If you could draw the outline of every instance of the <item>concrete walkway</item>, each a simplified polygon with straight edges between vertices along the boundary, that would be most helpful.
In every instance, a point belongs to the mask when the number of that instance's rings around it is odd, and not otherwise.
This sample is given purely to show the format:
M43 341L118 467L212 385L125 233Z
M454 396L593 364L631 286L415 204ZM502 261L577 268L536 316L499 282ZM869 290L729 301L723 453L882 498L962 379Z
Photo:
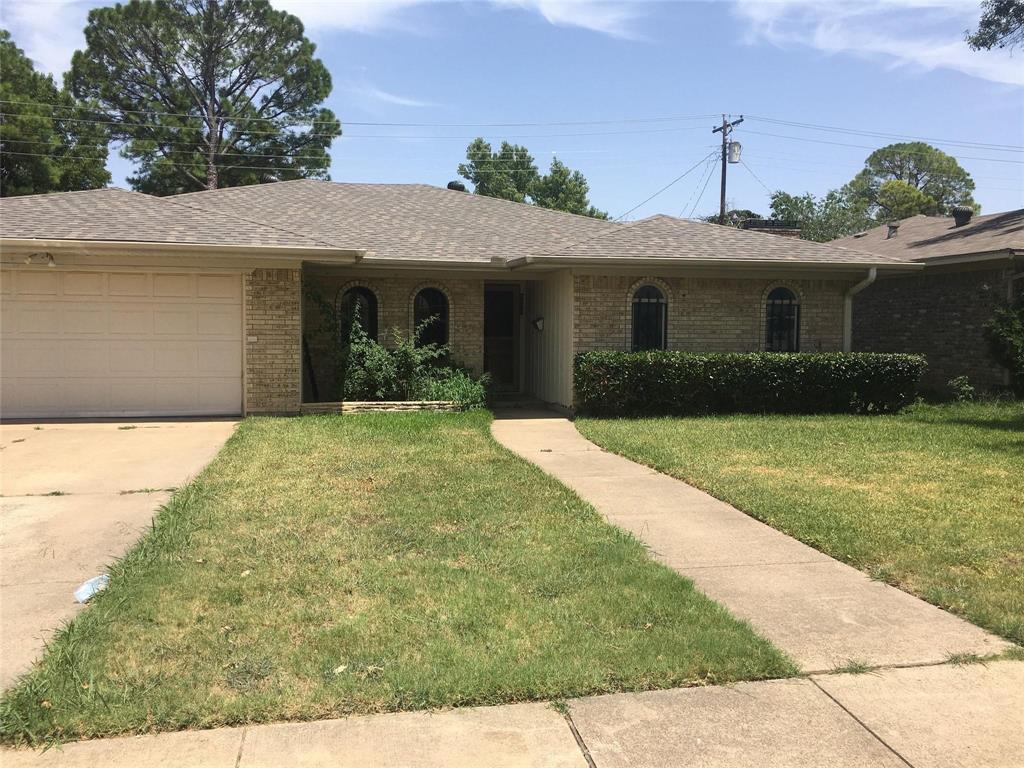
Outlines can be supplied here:
M785 651L807 673L829 672L855 661L873 667L939 664L954 654L990 655L1009 649L1010 643L908 594L872 579L681 481L605 451L583 438L568 419L547 411L498 413L491 430L497 440L576 491L614 524L631 532L651 549L651 555L692 580L697 587Z
M289 723L79 742L41 753L27 750L0 750L0 765L7 768L280 768L643 768L698 765L707 768L820 768L1019 768L1024 762L1024 662L1003 661L980 665L893 669L862 675L839 674L797 679L593 697L570 701L567 716L542 703L442 711L399 713L306 723Z
M150 524L154 510L170 496L168 488L182 485L216 455L238 423L230 420L179 420L121 422L106 420L91 422L0 424L0 597L0 688L7 688L32 663L53 631L82 608L73 599L73 591L85 580L101 573L109 562L124 553Z

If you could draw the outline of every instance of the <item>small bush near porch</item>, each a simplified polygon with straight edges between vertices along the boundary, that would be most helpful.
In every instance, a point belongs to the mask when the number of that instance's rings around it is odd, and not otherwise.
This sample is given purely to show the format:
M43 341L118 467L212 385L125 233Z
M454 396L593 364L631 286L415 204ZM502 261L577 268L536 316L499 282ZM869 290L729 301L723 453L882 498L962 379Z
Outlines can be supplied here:
M643 419L582 419L576 423L581 432L599 445L693 484L822 551L1015 641L1024 644L1024 402L996 402L913 407L897 415L745 416Z
M3 741L22 742L423 708L497 703L791 675L795 670L782 654L693 588L689 581L651 560L640 543L610 525L566 488L497 445L490 437L487 411L460 414L400 414L246 419L216 460L157 516L154 528L111 572L111 586L53 641L40 665L5 697L0 708Z

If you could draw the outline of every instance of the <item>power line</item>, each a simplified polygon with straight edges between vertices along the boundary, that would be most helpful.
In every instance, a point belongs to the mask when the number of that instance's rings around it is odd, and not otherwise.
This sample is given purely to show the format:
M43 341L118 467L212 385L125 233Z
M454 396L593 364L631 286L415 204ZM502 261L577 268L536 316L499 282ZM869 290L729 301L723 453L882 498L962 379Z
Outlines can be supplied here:
M460 123L341 121L346 125L387 127L540 127L595 125L604 125L702 120L713 118L715 114L687 115L596 120L558 121ZM192 113L180 113L156 110L132 110L118 109L114 111L124 114L158 115L178 117L201 118L203 116ZM0 103L13 104L23 106L39 106L69 110L84 109L79 105L66 105L43 102L34 102L0 99ZM258 121L263 122L277 122L277 118L247 117L225 117L224 122ZM331 124L335 121L288 121L285 125L306 125Z
M694 201L699 189L706 185L705 177L709 178L716 161L715 153L711 153L707 158L705 162L705 167L697 181L697 182L686 201L683 205L678 216L681 218L686 215L686 211L692 201Z
M879 149L877 147L830 141L819 139L778 134L747 129L746 133L798 141L816 143L829 145L871 150L873 151ZM1024 164L1024 161L1009 159L958 155L955 159L964 159L993 162L1017 164ZM928 153L909 150L903 154L920 155L925 155Z
M707 157L704 157L695 164L664 186L644 200L614 219L615 222L621 220L636 210L652 200L680 181L707 160Z
M773 124L827 132L875 137L889 139L908 139L933 143L1003 151L1024 152L1024 146L1004 144L997 144L947 139L940 139L903 134L861 130L838 126L832 126L783 120L771 118L747 115L752 119Z
M701 190L690 211L688 218L692 219L696 210L700 203L706 190L712 176L715 163L711 162L708 167L708 172ZM715 153L712 153L711 158L716 160Z
M746 162L741 159L740 162L741 164L766 191L770 195L774 193L747 164Z

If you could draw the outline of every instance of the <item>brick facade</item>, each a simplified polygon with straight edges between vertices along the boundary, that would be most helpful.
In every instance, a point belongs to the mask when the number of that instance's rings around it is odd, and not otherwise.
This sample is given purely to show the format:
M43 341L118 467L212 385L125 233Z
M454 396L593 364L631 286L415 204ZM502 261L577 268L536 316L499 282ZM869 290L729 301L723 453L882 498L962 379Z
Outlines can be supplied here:
M294 269L256 269L245 277L245 408L247 413L297 413L301 406L300 377L301 352L300 343L301 285L301 271Z
M922 386L934 393L948 394L947 381L955 376L967 375L974 386L987 389L1000 388L1005 384L1005 371L989 357L982 331L983 324L990 319L996 306L1006 300L1010 270L989 268L940 271L928 271L923 274L882 279L859 294L854 303L853 344L856 351L904 352L924 354L930 363Z
M480 374L483 369L484 348L483 329L484 279L456 277L448 274L436 279L404 273L372 274L348 270L329 274L306 273L303 277L307 289L318 292L321 297L336 306L341 294L351 286L365 286L377 296L379 342L389 343L395 330L406 336L413 330L413 298L423 287L439 288L449 299L449 336L452 355L455 362ZM320 399L325 399L335 388L329 362L329 346L335 343L321 328L321 315L316 303L308 300L304 305L303 332L309 351ZM303 374L305 400L311 401L312 394L308 368Z
M672 350L716 352L749 352L763 349L765 337L765 300L770 289L781 286L789 287L800 299L800 351L836 351L842 348L843 322L843 295L851 283L837 280L778 280L696 277L657 278L640 276L576 275L574 295L574 335L575 351L630 349L632 334L632 293L638 287L646 283L658 285L668 298L668 348Z

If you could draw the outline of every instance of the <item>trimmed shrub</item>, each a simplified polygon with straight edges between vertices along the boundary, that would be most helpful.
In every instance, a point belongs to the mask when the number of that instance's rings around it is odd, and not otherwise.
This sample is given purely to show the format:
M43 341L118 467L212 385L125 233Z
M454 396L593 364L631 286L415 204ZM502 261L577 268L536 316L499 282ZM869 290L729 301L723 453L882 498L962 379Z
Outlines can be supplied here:
M576 408L582 413L601 415L693 415L717 413L869 413L897 411L912 402L927 364L922 356L903 354L853 353L728 353L701 354L678 352L653 351L649 352L590 352L578 354L574 361Z
M996 361L1010 372L1013 391L1019 397L1024 397L1024 296L1020 296L1015 303L997 309L994 315L984 327L984 332L992 355Z

